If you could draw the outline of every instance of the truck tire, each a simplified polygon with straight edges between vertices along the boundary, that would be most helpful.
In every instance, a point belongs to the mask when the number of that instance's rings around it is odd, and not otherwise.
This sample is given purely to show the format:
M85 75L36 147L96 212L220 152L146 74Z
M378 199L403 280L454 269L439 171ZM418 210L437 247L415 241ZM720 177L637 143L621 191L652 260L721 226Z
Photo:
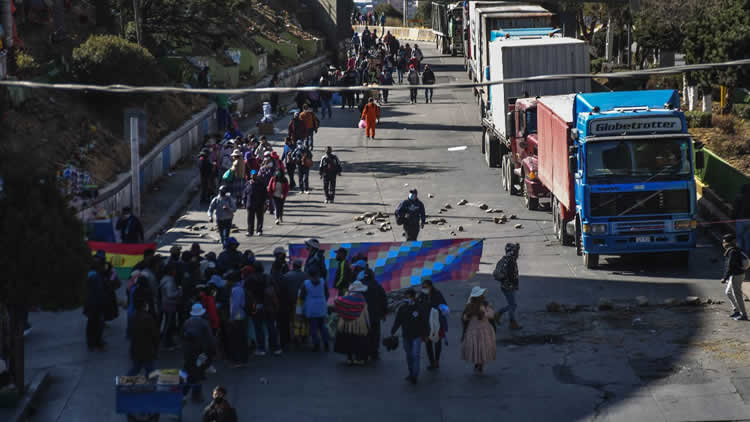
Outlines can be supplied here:
M596 269L598 265L599 259L599 255L597 254L593 254L584 252L583 255L583 262L586 268L589 269Z
M530 197L525 185L525 173L522 173L522 177L520 179L520 184L525 205L528 210L533 211L538 210L539 206L539 198Z
M485 159L489 167L493 168L498 166L499 148L499 143L492 135L488 133L487 136L487 144L485 154Z
M556 197L552 196L552 203L553 227L555 236L562 246L566 246L572 244L572 236L568 235L565 230L566 225L562 218L560 204Z
M516 184L518 181L514 171L515 167L513 163L510 155L507 155L508 159L507 161L508 189L510 195L518 195L520 191L516 188Z
M487 129L484 129L481 141L481 152L483 156L486 153L488 138L489 137Z

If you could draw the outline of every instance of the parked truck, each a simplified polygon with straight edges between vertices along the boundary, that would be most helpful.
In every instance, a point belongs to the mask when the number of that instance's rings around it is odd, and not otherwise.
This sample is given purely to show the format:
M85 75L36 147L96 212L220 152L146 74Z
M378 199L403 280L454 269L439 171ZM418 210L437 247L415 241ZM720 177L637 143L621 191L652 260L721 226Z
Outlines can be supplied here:
M449 4L432 2L432 31L435 35L437 50L442 54L463 55L464 50L463 11L462 2Z
M498 39L490 43L490 54L492 58L490 69L490 80L497 80L559 74L587 74L589 70L589 58L587 46L583 41L564 37L544 37L533 39ZM590 91L590 79L584 78L490 85L487 100L489 104L482 119L483 132L482 151L489 166L495 167L503 163L503 157L511 153L506 159L511 159L515 165L513 171L520 175L523 171L521 164L526 148L533 152L534 144L521 146L518 142L516 135L509 127L524 127L508 124L508 113L514 111L516 99L534 96L564 94ZM528 124L531 125L536 121L530 120Z
M690 139L677 91L672 90L572 94L520 100L515 103L526 105L508 114L509 120L519 137L519 143L536 144L535 154L529 154L525 163L534 162L522 183L534 182L547 188L551 194L552 220L556 238L563 244L574 244L586 267L596 268L600 255L619 255L647 252L672 252L684 263L696 242L696 191L693 168L703 168L702 155L693 153L703 145ZM534 121L536 125L523 127L523 122Z

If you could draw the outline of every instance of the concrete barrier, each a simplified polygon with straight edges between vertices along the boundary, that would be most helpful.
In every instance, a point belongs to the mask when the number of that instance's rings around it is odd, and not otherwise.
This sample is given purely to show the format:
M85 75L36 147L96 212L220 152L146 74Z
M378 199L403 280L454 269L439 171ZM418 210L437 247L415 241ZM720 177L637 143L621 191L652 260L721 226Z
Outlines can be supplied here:
M419 28L397 27L387 26L383 28L382 26L372 27L367 26L370 30L377 29L379 38L385 33L389 32L399 40L407 40L429 42L435 42L435 35L430 28ZM365 28L365 26L358 25L354 26L354 30L360 35Z
M212 104L191 117L188 121L165 137L145 156L141 160L141 173L140 188L142 193L171 170L183 159L188 158L203 141L205 135L217 133L216 105ZM84 221L95 219L97 215L111 216L124 207L132 204L130 176L130 172L119 175L115 181L100 189L98 197L79 211L79 218ZM326 55L280 72L280 86L294 86L299 79L308 81L320 75L321 71L327 67L330 60ZM249 94L233 98L241 112L250 112L257 105L268 98L269 94ZM254 86L257 87L267 87L272 76L268 76Z

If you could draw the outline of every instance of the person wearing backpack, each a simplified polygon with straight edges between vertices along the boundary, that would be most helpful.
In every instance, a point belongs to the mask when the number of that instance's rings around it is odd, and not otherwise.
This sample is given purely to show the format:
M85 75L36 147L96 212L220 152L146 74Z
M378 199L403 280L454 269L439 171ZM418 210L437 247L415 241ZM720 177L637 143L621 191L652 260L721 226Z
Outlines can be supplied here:
M517 308L516 297L516 292L519 288L519 274L517 262L520 249L519 243L508 243L505 247L505 255L499 260L493 273L494 278L501 283L501 290L505 297L508 305L499 310L497 316L498 323L501 316L507 311L510 316L510 329L515 330L519 330L522 328L515 319L515 311Z
M289 181L289 185L291 190L296 189L296 185L294 176L296 168L296 163L293 157L293 154L296 148L296 144L293 139L288 135L285 139L284 149L282 154L281 159L284 163L287 170Z
M310 194L309 183L309 172L313 164L312 159L312 154L309 148L303 143L298 141L298 145L294 153L296 164L299 170L299 183L300 191L306 194Z
M745 272L750 266L750 261L748 258L736 244L736 237L731 234L727 234L722 239L722 245L724 249L725 263L725 268L723 277L720 282L727 284L725 292L733 306L733 312L730 317L738 321L748 321L742 289L742 283L745 278Z
M326 150L326 154L322 157L319 166L319 170L320 176L323 180L325 196L325 204L333 203L335 198L336 182L336 178L341 175L342 169L339 159L332 151L332 147L328 146Z

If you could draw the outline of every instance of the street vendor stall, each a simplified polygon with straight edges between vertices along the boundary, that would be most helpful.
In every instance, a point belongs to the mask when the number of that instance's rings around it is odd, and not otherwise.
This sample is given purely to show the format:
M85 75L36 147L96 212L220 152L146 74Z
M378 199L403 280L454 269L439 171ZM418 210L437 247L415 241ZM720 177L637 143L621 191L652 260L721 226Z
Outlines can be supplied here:
M129 422L144 421L154 422L159 420L161 414L168 414L176 416L178 420L182 419L183 400L185 387L184 380L176 369L156 370L147 377L141 375L135 376L119 376L115 378L116 390L116 413L125 414Z

